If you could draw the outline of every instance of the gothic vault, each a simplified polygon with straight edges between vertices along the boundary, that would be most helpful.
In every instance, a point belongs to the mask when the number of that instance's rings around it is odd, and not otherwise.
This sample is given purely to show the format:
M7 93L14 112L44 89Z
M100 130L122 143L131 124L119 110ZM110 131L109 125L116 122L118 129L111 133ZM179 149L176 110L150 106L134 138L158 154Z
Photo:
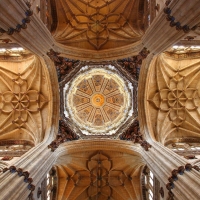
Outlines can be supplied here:
M200 171L200 8L200 0L192 0L56 0L7 0L0 2L0 157L0 199L5 200L156 200L200 200Z

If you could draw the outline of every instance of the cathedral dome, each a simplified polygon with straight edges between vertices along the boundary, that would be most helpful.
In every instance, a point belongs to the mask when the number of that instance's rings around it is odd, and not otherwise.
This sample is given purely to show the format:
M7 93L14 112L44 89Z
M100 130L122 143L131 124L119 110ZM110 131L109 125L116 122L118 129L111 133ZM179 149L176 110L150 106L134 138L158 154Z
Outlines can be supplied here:
M116 69L112 66L108 66L103 68L98 67L94 68L91 66L89 67L84 67L84 72L76 76L72 81L72 82L65 85L65 116L71 118L78 126L81 131L86 135L91 134L106 134L110 135L116 132L116 131L126 120L128 115L131 115L132 110L131 93L131 84L126 81L118 74Z

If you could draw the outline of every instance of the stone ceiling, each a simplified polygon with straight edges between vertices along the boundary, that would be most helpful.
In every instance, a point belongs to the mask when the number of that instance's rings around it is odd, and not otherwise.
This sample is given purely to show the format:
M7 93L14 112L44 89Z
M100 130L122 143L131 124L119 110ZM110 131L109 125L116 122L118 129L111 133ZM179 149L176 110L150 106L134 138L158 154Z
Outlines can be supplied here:
M90 66L86 66L81 69L79 74L75 76L72 81L65 85L64 89L65 97L64 95L65 109L65 117L72 119L78 126L83 133L87 135L93 134L98 135L104 134L111 135L115 133L122 124L131 117L133 113L132 106L132 86L130 82L123 80L122 76L119 75L116 69L112 66L104 66L104 68L98 68L101 66Z
M92 50L100 50L111 49L129 45L134 43L140 40L144 32L142 26L143 22L144 2L137 0L92 0L79 0L75 1L71 0L56 0L56 8L57 14L53 17L57 19L56 29L53 34L56 41L67 46L83 49Z
M199 69L200 63L200 52L193 52L195 53L181 54L176 54L168 53L162 54L154 58L150 66L148 74L148 81L146 90L147 94L146 104L149 129L155 139L160 142L165 143L169 140L176 138L199 137L200 129L200 73Z
M89 200L87 199L96 200L94 199L103 200L107 199L114 200L123 200L134 199L141 200L141 190L140 175L142 168L144 164L141 158L137 155L131 155L124 153L120 152L104 151L96 151L88 152L82 152L78 154L73 154L65 156L61 156L57 161L57 170L58 182L57 199L59 200L63 199L78 200Z
M24 56L13 54L8 56L2 55L0 58L0 124L0 139L4 141L14 139L19 139L29 141L36 144L42 141L45 135L46 129L48 125L49 121L50 109L51 104L49 102L51 99L51 95L48 74L43 62L38 57L31 55L29 51L29 53L22 55Z

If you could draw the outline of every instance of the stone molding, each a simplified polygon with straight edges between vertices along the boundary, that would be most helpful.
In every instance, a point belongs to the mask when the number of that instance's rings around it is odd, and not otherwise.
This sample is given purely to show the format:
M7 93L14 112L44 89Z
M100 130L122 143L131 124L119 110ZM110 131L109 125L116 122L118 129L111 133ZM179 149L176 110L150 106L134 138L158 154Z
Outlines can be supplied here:
M31 191L29 195L28 196L29 199L32 199L33 195L33 191L35 190L35 185L32 184L33 180L30 176L30 173L27 171L23 171L23 169L19 168L18 169L14 166L10 166L8 169L7 167L3 169L3 173L7 172L8 171L13 174L13 173L17 173L19 177L24 176L24 182L28 184L27 189Z
M176 169L172 170L171 175L168 179L169 182L166 185L167 190L169 191L168 194L172 199L174 196L173 191L172 193L172 189L174 189L175 185L174 186L174 181L178 181L179 179L178 180L178 175L184 175L185 170L186 171L190 171L189 172L193 169L194 169L199 172L200 170L200 168L196 165L193 166L189 163L188 163L184 166L179 166L178 169Z
M20 21L22 21L22 24L17 24L16 27L10 27L6 30L4 30L4 29L0 27L0 33L6 33L9 35L15 34L13 33L15 32L19 33L21 30L22 29L26 29L27 27L27 23L30 23L31 20L30 17L31 16L33 15L33 11L31 9L31 4L30 2L26 2L27 9L24 14L25 14L25 18L24 18Z

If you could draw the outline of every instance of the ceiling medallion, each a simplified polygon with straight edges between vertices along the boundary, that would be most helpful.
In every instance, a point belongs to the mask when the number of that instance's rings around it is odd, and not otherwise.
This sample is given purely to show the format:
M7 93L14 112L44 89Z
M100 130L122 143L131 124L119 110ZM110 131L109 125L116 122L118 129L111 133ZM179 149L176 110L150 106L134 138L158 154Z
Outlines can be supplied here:
M105 104L105 96L103 94L97 93L98 94L94 94L91 99L91 102L92 106L99 108L104 106L103 105Z
M72 82L67 83L64 88L64 102L65 112L64 110L65 117L71 119L78 127L84 135L111 135L115 133L130 117L133 113L132 104L132 85L129 81L124 79L117 71L114 66L108 65L106 66L94 65L92 66L86 66L81 69L80 73L76 75Z

